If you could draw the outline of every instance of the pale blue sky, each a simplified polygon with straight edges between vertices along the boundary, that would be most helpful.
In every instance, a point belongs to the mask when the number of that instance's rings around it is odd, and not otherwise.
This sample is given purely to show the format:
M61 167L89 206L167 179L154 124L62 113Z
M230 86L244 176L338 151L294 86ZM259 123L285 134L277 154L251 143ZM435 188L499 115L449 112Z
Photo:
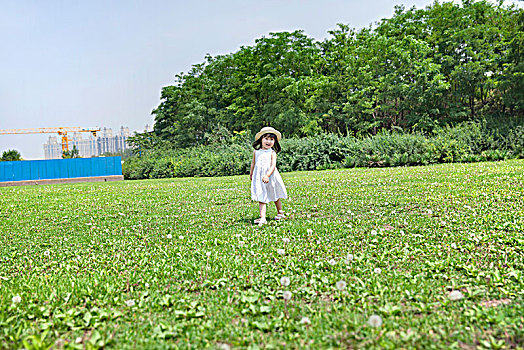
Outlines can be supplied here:
M73 1L69 0L0 0L0 129L11 129L67 126L94 127L111 127L115 131L123 125L135 131L143 131L145 124L153 124L151 111L158 105L161 87L172 83L175 74L188 71L192 64L201 63L207 52L213 55L235 52L243 45L252 45L255 39L272 32L302 29L311 37L321 40L328 36L327 31L336 27L336 23L345 23L354 28L361 28L393 15L395 5L415 6L419 9L431 4L433 0L375 0L371 1L343 0L214 0L171 0L144 0L140 1L106 0ZM43 145L51 134L0 135L0 153L8 149L18 149L25 159L43 159Z

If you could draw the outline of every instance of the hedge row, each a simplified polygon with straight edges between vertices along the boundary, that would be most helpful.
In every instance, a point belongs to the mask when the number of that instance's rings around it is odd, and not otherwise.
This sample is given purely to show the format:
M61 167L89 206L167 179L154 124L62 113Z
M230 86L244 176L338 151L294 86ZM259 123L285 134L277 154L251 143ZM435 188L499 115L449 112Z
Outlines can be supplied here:
M383 132L376 135L361 139L349 136L341 136L334 134L325 134L299 139L283 139L281 143L282 150L278 157L278 167L281 172L304 170L316 170L355 167L375 167L421 165L452 162L472 162L488 160L501 160L511 158L524 158L524 127L518 126L510 130L507 134L502 136L485 128L481 123L467 122L454 127L440 129L430 136L395 132ZM199 176L203 177L248 174L252 157L252 149L249 144L224 143L162 152L158 151L139 157L131 157L124 162L124 175L126 179L139 179Z

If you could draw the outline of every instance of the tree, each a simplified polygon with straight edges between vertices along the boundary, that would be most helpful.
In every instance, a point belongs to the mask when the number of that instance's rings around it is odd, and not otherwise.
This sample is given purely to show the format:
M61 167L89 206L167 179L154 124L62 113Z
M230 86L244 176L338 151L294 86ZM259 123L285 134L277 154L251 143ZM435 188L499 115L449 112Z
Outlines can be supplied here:
M19 151L12 149L14 150L8 150L4 151L0 160L3 161L18 161L23 160Z
M79 152L75 144L72 149L69 151L65 151L63 152L62 157L64 159L76 158L80 158Z
M463 0L461 4L437 1L424 9L397 7L392 18L382 20L374 26L357 30L341 23L323 42L316 41L300 31L272 33L256 40L254 45L240 48L237 52L213 57L207 54L203 63L193 65L189 72L177 75L174 84L163 88L161 103L153 112L155 119L154 134L176 148L207 144L223 137L217 130L256 132L263 126L274 126L288 137L314 135L322 132L360 135L364 136L385 129L421 130L430 132L439 127L465 121L496 120L507 115L524 124L523 63L522 59L524 11L513 6L504 7L502 0L495 4L486 0ZM149 134L147 139L135 141L149 143ZM165 146L155 141L159 148Z
M511 112L520 110L520 111L524 110L524 52L524 11L520 11L515 13L511 22L507 23L510 28L515 29L511 33L507 59L505 63L506 68L504 74L500 77L499 82L501 90L504 92L503 97L504 104Z

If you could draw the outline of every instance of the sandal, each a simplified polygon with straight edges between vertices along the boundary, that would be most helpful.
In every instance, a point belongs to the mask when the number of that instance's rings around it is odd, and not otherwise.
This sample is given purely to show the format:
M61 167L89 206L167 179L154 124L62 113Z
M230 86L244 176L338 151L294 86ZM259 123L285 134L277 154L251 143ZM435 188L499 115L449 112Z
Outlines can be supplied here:
M283 211L281 211L275 216L275 220L280 220L285 218L285 215Z
M266 224L267 224L267 220L265 219L260 219L258 222L258 226L262 226Z
M261 222L266 223L267 223L267 220L265 219L260 218L256 219L252 222L255 224L260 224Z

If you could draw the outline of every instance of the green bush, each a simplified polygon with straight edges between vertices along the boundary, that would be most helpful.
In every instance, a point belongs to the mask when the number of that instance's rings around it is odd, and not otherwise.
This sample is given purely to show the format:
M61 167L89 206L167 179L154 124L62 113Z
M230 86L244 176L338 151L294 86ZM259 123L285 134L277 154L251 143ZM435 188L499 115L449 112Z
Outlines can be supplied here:
M445 127L436 131L431 135L385 131L373 136L362 138L332 134L320 134L312 137L283 139L281 143L282 149L278 157L278 168L281 172L330 169L348 167L377 167L423 165L436 163L459 162L474 162L486 160L499 160L517 157L524 157L524 127L520 126L511 129L504 135L486 128L486 123L465 122L452 127ZM124 164L124 174L126 179L208 176L206 177L248 174L252 157L252 149L245 135L237 135L232 142L223 142L190 148L147 153L139 157L128 158Z
M511 153L512 157L519 158L524 158L524 126L518 126L509 131L508 135L504 139L505 147L499 147L502 149L506 149Z

